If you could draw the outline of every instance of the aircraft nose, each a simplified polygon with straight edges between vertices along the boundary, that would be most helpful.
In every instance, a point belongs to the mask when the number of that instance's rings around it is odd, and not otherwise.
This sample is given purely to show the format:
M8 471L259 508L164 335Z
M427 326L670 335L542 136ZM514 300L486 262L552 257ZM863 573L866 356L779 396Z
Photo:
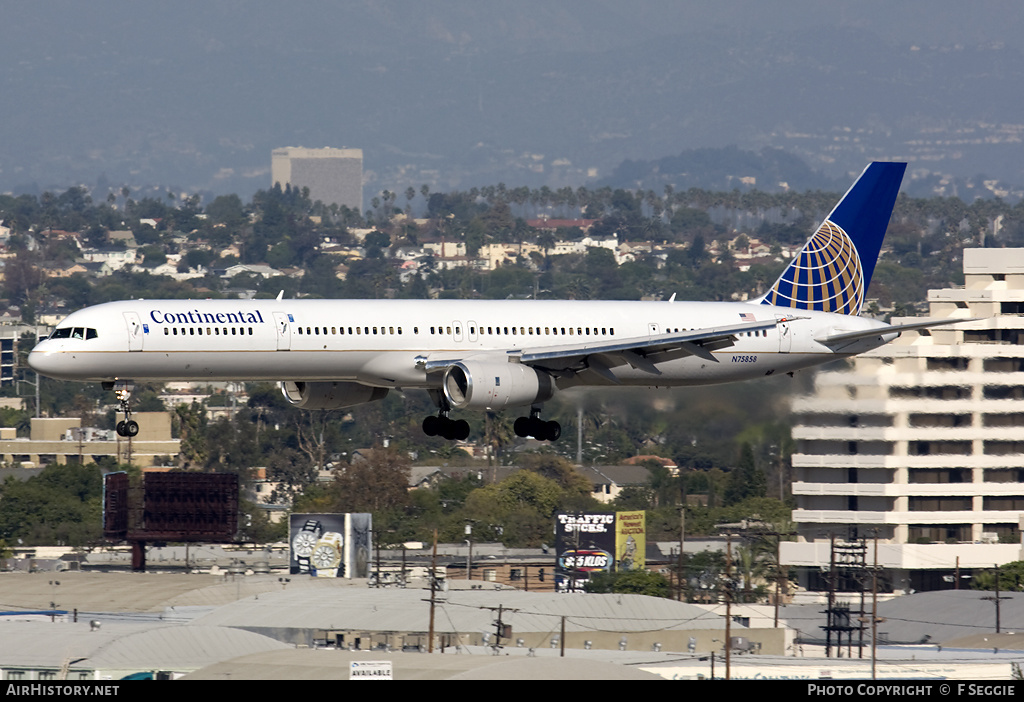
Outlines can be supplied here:
M30 351L27 361L30 368L39 375L50 377L60 377L62 369L64 368L65 362L60 353L36 349Z

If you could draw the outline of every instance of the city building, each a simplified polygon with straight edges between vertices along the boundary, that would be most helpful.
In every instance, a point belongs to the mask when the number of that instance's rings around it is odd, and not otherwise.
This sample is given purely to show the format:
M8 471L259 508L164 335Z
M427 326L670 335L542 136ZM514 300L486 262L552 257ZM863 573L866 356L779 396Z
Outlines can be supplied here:
M355 149L286 147L272 150L272 186L279 184L282 189L289 185L293 188L309 188L309 199L313 202L320 201L328 205L334 204L347 207L358 212L362 212L362 170L363 154L361 149Z
M894 342L845 362L845 367L817 373L814 394L793 401L795 452L793 456L796 542L782 543L782 563L799 569L801 586L818 591L827 589L834 542L839 545L838 560L853 556L868 567L877 562L883 573L881 589L902 592L968 587L971 573L1022 558L1021 523L1024 503L1024 249L968 249L963 252L964 287L928 291L931 318L963 318L961 323L904 334ZM853 577L836 589L857 589ZM860 543L860 552L847 548Z
M143 468L165 463L180 452L180 440L172 437L171 426L171 414L167 412L137 412L132 416L140 422L140 433L131 439L117 436L115 431L81 427L81 418L31 418L29 438L16 437L16 428L0 428L0 460L9 464L20 464L27 468L41 468L51 463L64 464L70 461L89 463L105 456L113 457L119 462L130 462Z

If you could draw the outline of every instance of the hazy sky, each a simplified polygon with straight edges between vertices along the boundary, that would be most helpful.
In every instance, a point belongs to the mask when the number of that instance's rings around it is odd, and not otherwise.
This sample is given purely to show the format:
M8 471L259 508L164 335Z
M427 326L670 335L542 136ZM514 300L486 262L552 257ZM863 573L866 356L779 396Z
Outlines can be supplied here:
M477 0L243 2L239 0L142 3L125 0L46 0L36 3L7 3L0 28L0 190L62 187L79 182L146 183L194 189L248 192L268 185L270 149L285 145L363 147L369 188L414 185L430 180L440 186L529 179L556 184L605 172L625 158L656 158L699 146L788 146L780 134L822 132L814 117L864 130L864 156L901 156L883 136L925 125L949 130L973 122L1010 122L1016 117L1024 45L1024 13L1010 0L965 3L949 0L826 2L815 0L706 2L579 0L482 3ZM818 166L849 157L822 155L807 141L794 144ZM978 171L984 156L963 165Z

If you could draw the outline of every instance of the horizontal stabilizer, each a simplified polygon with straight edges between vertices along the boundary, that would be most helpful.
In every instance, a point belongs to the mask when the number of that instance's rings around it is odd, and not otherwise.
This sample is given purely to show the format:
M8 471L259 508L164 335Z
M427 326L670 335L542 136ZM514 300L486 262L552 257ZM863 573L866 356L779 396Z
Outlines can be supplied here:
M964 322L974 321L979 318L958 319L931 319L918 322L895 325L890 325L869 329L850 332L845 332L814 339L819 342L830 346L858 340L882 335L897 334L907 331Z

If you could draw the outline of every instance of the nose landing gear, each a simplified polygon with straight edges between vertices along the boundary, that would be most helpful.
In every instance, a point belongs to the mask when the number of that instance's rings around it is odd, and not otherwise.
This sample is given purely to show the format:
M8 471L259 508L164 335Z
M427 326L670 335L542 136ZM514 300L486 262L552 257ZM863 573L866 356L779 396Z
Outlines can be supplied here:
M140 429L138 423L130 419L131 415L130 402L131 395L134 385L132 381L123 380L119 380L109 384L104 383L104 388L113 390L118 401L120 410L124 413L124 420L118 422L115 428L117 435L124 437L133 437L137 435Z

